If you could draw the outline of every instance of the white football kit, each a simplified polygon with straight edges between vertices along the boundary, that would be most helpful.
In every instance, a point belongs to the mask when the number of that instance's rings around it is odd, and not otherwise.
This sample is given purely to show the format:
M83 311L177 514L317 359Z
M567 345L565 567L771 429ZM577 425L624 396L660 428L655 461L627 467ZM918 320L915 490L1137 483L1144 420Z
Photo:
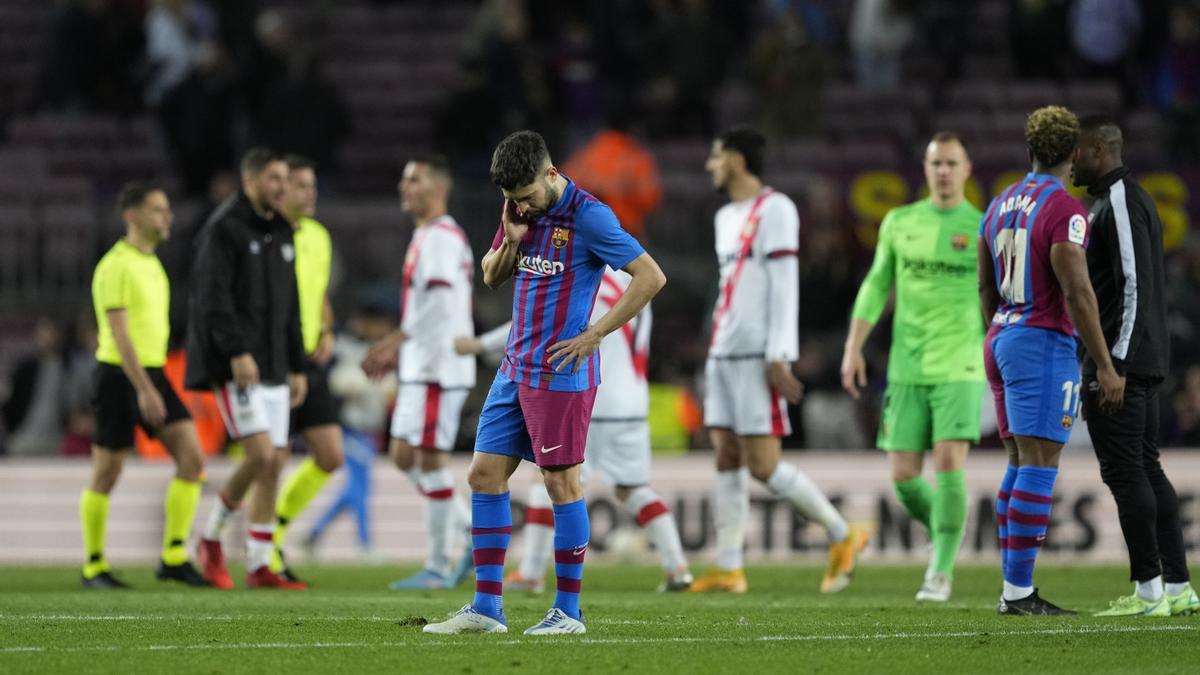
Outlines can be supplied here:
M401 328L407 337L399 351L399 384L390 429L391 436L416 447L452 450L457 434L463 405L471 388L475 385L475 358L456 354L453 345L455 337L473 334L472 301L474 260L465 234L450 215L444 215L416 229L407 249L404 266Z
M785 400L767 381L767 363L774 361L794 362L798 357L799 271L798 263L799 219L796 207L787 196L766 187L758 196L724 205L715 216L715 248L720 268L720 290L713 313L712 333L706 368L704 407L705 424L710 427L727 428L742 436L786 436L791 432Z

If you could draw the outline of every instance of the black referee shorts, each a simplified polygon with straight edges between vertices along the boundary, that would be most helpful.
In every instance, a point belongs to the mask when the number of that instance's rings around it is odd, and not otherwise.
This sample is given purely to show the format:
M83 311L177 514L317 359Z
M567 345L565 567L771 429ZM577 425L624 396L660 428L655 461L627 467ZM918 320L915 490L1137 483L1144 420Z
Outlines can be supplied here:
M93 397L92 402L96 426L94 444L109 450L121 450L131 448L134 444L134 426L139 426L151 437L155 436L157 430L149 426L141 417L137 402L137 392L120 366L98 362L93 375ZM163 399L166 411L164 426L191 418L190 414L160 368L145 368L149 378Z
M300 433L308 429L328 425L339 424L337 404L329 388L327 375L324 369L309 360L306 370L308 386L307 395L303 403L291 411L290 429L292 434Z

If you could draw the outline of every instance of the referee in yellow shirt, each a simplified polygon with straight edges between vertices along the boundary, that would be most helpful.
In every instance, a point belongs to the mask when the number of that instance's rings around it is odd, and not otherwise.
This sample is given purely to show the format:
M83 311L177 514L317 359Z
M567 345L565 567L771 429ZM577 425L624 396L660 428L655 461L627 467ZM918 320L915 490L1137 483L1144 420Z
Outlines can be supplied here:
M193 587L210 585L190 563L185 548L201 491L202 450L190 415L161 370L166 360L169 334L169 285L167 276L154 250L168 239L173 216L164 190L136 182L122 188L117 201L127 234L108 251L94 270L92 289L98 332L93 403L96 421L91 482L80 497L80 516L87 561L83 567L82 586L95 589L128 588L127 584L112 576L104 553L109 495L121 472L126 455L133 449L135 424L164 443L176 463L176 473L166 492L164 545L156 572L158 579L178 581Z
M291 581L299 581L284 560L282 549L288 526L308 505L343 460L343 442L337 407L328 386L325 370L333 353L333 313L327 295L332 263L332 247L329 233L323 225L313 218L316 211L317 187L314 162L302 156L290 155L284 157L289 169L283 214L293 227L300 320L305 351L308 356L308 394L303 404L292 411L291 432L300 433L310 454L289 477L279 494L276 505L275 555L270 569ZM278 453L268 480L275 480L290 456L287 452Z

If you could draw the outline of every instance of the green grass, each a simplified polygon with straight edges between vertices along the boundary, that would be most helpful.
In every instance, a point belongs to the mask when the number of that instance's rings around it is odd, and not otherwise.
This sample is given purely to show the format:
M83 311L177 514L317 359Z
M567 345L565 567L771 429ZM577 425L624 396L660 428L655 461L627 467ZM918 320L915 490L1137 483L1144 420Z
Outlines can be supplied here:
M584 636L528 639L519 633L540 619L552 597L509 595L505 603L512 633L506 636L425 636L419 626L426 620L437 620L469 601L471 590L395 593L385 587L400 572L390 568L320 567L307 570L315 588L308 592L190 590L161 586L148 568L125 568L124 578L137 586L131 593L78 591L76 568L0 567L0 673L212 673L259 672L286 675L301 672L459 674L553 672L576 673L827 672L1001 673L1034 672L1194 672L1200 649L1200 619L1131 619L1000 617L994 611L1000 579L992 567L966 567L958 571L955 598L946 606L918 606L912 599L922 570L910 567L865 567L848 590L833 597L818 594L819 568L776 565L749 569L751 590L746 596L653 594L659 575L652 568L591 565L585 576L583 604L590 633ZM1038 570L1038 581L1051 601L1083 610L1096 610L1130 588L1122 567L1046 567Z

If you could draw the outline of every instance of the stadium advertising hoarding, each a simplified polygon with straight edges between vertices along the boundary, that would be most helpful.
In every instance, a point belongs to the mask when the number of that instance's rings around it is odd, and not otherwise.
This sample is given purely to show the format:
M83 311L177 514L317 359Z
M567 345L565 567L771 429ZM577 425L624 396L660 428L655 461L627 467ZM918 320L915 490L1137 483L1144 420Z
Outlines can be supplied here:
M47 461L9 461L0 468L0 542L0 562L77 562L82 558L77 509L78 492L90 473L87 462ZM927 559L927 538L921 526L910 522L892 493L886 458L879 452L787 452L787 459L806 471L841 508L849 521L863 523L873 532L864 560L917 563ZM1127 559L1113 499L1100 480L1096 461L1089 450L1068 450L1064 455L1045 553L1066 560L1085 562L1122 562ZM162 492L171 474L170 464L141 462L128 465L110 505L109 558L115 561L152 562L159 552L162 522ZM701 564L713 555L712 460L706 452L655 459L654 484L677 516L685 549L693 560ZM425 554L422 506L407 480L382 458L374 468L373 518L377 548L388 560L418 562ZM822 560L825 554L824 533L755 485L747 531L747 553L750 561ZM992 508L1005 459L1001 452L979 451L968 460L967 473L970 513L960 560L994 562L998 557ZM639 558L639 538L617 502L601 484L588 487L595 553L616 558ZM1179 494L1184 538L1190 551L1200 544L1200 451L1164 451L1163 463ZM328 532L320 553L327 560L354 560L356 553L349 519L336 522ZM297 542L336 493L341 479L337 477L291 527ZM517 537L522 523L520 510L534 469L522 466L511 482ZM198 524L212 505L211 493L234 467L222 461L210 464ZM227 529L231 554L237 559L244 544L244 522ZM464 496L467 455L455 455L451 466Z
M918 167L902 171L888 170L855 170L844 174L846 205L857 222L872 224L870 228L859 233L864 243L873 246L878 225L889 210L928 194ZM1134 170L1140 185L1153 197L1163 223L1165 251L1170 252L1180 247L1190 229L1190 223L1200 217L1200 200L1191 197L1188 185L1200 184L1200 169L1142 171L1135 165ZM965 187L968 199L981 209L985 209L990 198L1025 175L1027 170L990 170L977 168ZM1082 199L1086 196L1082 188L1068 186L1073 195Z

